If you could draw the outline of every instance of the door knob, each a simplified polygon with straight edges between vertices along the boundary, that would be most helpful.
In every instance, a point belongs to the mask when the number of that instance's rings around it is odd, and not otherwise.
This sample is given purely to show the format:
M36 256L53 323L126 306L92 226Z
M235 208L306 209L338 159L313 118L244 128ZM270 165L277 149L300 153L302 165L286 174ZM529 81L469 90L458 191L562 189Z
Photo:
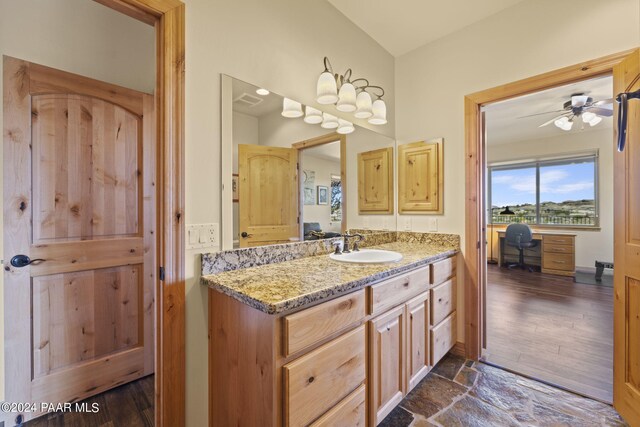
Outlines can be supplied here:
M241 235L242 238L245 238L252 237L252 235L247 233L248 232L242 232Z
M46 260L44 259L36 259L30 260L29 256L20 254L15 256L11 258L10 263L13 267L20 268L27 266L35 262L43 262Z

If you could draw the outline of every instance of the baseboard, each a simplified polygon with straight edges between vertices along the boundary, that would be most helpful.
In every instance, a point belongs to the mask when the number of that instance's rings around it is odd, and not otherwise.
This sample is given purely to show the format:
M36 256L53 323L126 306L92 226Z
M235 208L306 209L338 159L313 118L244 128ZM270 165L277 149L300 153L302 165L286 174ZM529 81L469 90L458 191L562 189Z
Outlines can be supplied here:
M466 357L466 350L465 343L457 341L450 351L452 354L463 357Z

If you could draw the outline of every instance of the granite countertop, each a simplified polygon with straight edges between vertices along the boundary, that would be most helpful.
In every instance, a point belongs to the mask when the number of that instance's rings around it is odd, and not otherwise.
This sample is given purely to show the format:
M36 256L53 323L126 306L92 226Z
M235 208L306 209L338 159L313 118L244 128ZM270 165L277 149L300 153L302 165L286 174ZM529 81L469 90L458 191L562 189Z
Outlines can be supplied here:
M315 256L204 276L201 278L202 284L225 294L268 314L280 314L348 292L356 290L383 279L450 256L458 252L455 246L402 242L401 241L369 247L373 249L385 249L403 253L403 259L397 263L387 264L351 264L331 260L328 255Z

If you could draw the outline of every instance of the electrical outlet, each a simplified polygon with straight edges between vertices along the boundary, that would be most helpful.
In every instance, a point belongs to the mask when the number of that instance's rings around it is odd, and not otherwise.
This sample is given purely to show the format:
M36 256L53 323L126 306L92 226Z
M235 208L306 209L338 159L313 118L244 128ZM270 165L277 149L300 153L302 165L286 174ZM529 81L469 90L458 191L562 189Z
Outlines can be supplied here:
M428 225L428 231L431 232L437 232L438 230L438 223L437 218L429 218Z
M366 230L367 229L369 228L369 218L367 216L363 216L362 219L362 228Z
M401 218L403 218L403 230L406 231L412 231L412 222L411 217L405 216Z
M195 249L210 248L219 246L219 228L217 223L210 223L208 224L193 224L187 225L187 249Z

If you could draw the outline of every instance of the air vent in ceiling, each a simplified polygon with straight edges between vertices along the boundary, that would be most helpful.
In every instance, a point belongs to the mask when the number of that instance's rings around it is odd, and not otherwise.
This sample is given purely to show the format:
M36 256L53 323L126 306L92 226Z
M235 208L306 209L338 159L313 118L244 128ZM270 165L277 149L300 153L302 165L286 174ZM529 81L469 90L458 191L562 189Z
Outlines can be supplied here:
M244 93L234 99L234 102L238 103L247 107L253 107L263 102L263 98L258 97L247 93Z

